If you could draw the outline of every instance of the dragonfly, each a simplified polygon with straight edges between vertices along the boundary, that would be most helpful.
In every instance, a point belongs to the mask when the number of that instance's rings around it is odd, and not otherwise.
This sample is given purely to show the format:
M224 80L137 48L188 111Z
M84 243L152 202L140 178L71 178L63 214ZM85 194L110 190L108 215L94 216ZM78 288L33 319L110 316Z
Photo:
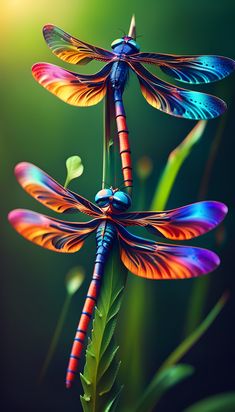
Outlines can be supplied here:
M199 92L185 89L166 82L148 71L142 64L150 64L158 67L166 74L176 80L190 84L197 84L213 82L222 79L230 74L235 69L235 61L227 57L212 55L181 55L140 52L140 48L131 29L129 34L115 40L111 44L112 51L101 48L82 41L65 32L52 24L44 25L43 33L46 43L55 55L67 63L78 65L83 65L95 60L107 63L98 73L90 75L79 74L48 63L36 63L32 68L33 76L39 84L65 102L75 106L89 106L97 104L106 96L113 106L112 111L116 121L116 129L118 137L124 184L127 187L132 187L133 183L131 159L131 154L126 117L123 101L123 94L130 70L137 75L142 93L148 103L162 112L178 117L195 120L216 118L226 110L225 102L214 96Z
M21 162L15 168L15 174L18 181L25 191L45 206L58 213L82 212L94 218L90 221L81 223L77 222L64 221L25 209L15 209L9 213L9 221L16 231L26 239L44 248L61 253L73 253L80 250L86 238L92 233L96 233L96 249L93 274L72 347L66 379L66 386L70 388L77 373L86 334L98 296L106 262L114 244L119 244L121 259L126 268L132 273L143 278L154 279L185 279L199 276L213 271L220 263L219 257L212 251L196 247L161 243L134 235L125 227L134 226L144 227L154 234L172 240L187 240L203 234L216 227L224 218L227 212L227 208L225 204L215 201L203 201L167 211L127 212L131 204L131 197L125 192L116 188L104 188L96 194L94 203L62 186L47 174L31 163Z

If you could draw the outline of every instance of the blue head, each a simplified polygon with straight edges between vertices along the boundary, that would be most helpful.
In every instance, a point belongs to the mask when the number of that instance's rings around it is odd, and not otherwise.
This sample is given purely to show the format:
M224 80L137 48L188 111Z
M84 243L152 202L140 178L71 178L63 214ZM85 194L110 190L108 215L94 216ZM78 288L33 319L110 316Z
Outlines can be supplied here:
M132 54L137 53L140 51L140 47L138 44L132 37L128 36L124 36L121 38L117 39L112 42L111 46L114 51L114 52L118 53L122 52L128 54Z
M112 211L117 212L117 211L122 212L127 210L131 205L131 199L129 195L121 190L115 189L109 188L111 189L103 189L98 192L95 197L95 201L99 207L104 208L111 207Z

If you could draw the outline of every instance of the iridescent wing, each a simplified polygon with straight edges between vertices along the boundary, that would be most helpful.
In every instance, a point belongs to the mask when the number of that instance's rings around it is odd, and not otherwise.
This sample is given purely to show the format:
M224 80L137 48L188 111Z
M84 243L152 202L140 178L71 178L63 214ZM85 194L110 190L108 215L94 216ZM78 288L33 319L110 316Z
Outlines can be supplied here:
M32 73L36 81L53 94L66 103L76 106L90 106L99 103L105 95L107 90L107 81L112 65L112 63L107 64L101 71L93 75L83 75L68 71L57 66L47 63L37 63L32 68Z
M220 261L216 254L208 250L195 247L174 245L158 243L139 237L133 235L123 228L124 227L117 227L121 252L121 257L122 261L129 271L138 276L150 279L182 279L196 277L211 272L219 265Z
M84 223L66 222L56 219L48 217L42 214L23 209L16 209L9 213L8 218L11 224L18 233L28 240L44 248L61 253L73 253L78 251L82 246L86 237L96 230L99 224L99 219L95 219L89 222Z
M91 202L79 195L65 188L58 183L47 174L33 164L25 162L21 162L15 168L15 174L18 181L25 191L45 206L59 213L70 213L79 211L94 217L99 217L103 214L100 208Z
M196 237L208 232L217 226L224 218L228 210L226 206L222 203L214 201L203 201L175 209L162 212L136 212L122 213L118 215L113 215L113 219L124 226L128 226L133 225L146 227L151 232L159 236L163 236L169 239L176 240L184 240Z
M235 60L226 57L213 55L188 55L184 56L171 54L143 53L138 53L127 57L127 61L134 62L154 64L160 67L160 69L168 75L179 81L194 84L207 83L220 80L232 73L235 68Z
M134 64L130 64L131 67L137 75L140 83L142 94L150 105L159 110L174 116L195 120L215 118L223 113L226 109L226 104L220 99L214 96L177 87L163 81L149 72L139 62Z
M43 33L45 40L49 47L55 55L64 61L73 64L80 64L80 65L89 63L93 59L106 62L110 62L118 57L113 53L107 50L91 45L80 40L70 35L54 25L49 24L44 26Z

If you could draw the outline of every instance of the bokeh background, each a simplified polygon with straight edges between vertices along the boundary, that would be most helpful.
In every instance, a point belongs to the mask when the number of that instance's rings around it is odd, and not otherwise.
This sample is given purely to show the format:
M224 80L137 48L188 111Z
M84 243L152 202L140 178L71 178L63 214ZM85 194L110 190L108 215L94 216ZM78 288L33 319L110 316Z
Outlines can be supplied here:
M31 65L38 61L45 61L71 68L51 54L42 37L42 26L47 23L52 23L85 41L108 48L113 40L128 30L132 12L136 15L137 30L142 50L183 54L219 54L235 58L234 40L235 36L235 4L233 0L215 1L159 0L133 1L45 0L39 2L27 0L1 0L0 9L1 50L1 126L0 130L1 198L1 314L2 322L1 331L2 411L50 411L81 411L79 400L80 386L68 392L64 387L64 376L71 344L91 274L95 249L94 239L88 239L82 251L74 255L58 255L34 246L17 235L7 222L7 213L14 208L21 207L48 213L45 209L23 192L14 178L13 169L18 161L28 161L36 164L61 183L65 180L65 159L74 154L80 155L86 168L83 176L72 184L71 188L91 200L100 187L102 167L103 104L88 108L75 108L61 102L37 84L31 76ZM194 377L175 388L159 403L159 411L178 411L205 396L234 389L234 245L233 241L234 223L234 150L235 76L230 77L219 83L203 87L204 91L216 94L227 101L229 108L223 123L220 141L204 198L223 201L231 208L222 230L202 237L197 243L204 247L210 247L220 254L222 261L220 269L197 282L209 282L208 295L203 310L206 314L225 290L230 290L230 299L224 310L208 332L186 357L185 361L197 367ZM141 94L137 80L132 75L124 97L127 112L134 163L143 155L149 156L155 166L147 185L145 203L149 206L167 156L186 135L195 123L162 114L147 104ZM146 290L146 309L152 298L152 309L148 317L143 347L143 384L147 383L163 359L180 341L183 335L192 291L196 281L176 282L151 282L150 286L142 279L136 279ZM180 172L167 206L171 208L198 200L206 164L221 121L217 119L209 122L203 138L193 151ZM87 275L85 282L72 301L61 338L44 382L38 386L38 376L58 317L65 298L64 278L68 270L78 264L82 265ZM101 63L91 63L77 70L83 73L93 73L101 67ZM126 332L119 340L137 345ZM139 188L137 179L133 198L138 203ZM129 280L125 299L127 302L132 280ZM119 323L119 335L123 327ZM123 312L128 305L124 302Z

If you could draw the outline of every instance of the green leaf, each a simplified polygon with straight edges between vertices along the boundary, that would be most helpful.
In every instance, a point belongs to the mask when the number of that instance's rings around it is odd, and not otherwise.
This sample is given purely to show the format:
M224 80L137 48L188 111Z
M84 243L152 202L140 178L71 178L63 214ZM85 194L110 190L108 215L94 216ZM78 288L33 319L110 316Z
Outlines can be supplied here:
M202 336L208 329L217 317L223 308L228 299L228 294L224 293L212 310L209 313L202 323L173 351L163 364L160 369L161 370L177 363Z
M185 379L191 376L194 372L194 368L189 365L183 364L178 365L169 367L163 370L157 374L153 379L150 384L147 388L142 397L136 408L134 408L133 412L147 412L152 411L162 396L171 388Z
M185 336L193 331L196 327L202 320L206 302L209 291L210 285L212 281L212 277L208 277L205 279L195 279L193 283L191 294L189 301L189 307L186 313L185 330ZM202 200L206 199L207 194L211 176L214 165L222 139L224 135L225 128L227 120L227 112L225 115L221 117L219 124L216 130L216 133L212 141L205 166L203 165L204 170L202 174L202 178L199 189L198 200ZM224 227L220 226L220 230Z
M83 167L82 161L80 157L75 155L68 158L66 161L67 175L66 180L64 186L66 188L72 180L82 175L84 170L84 165Z
M174 183L178 173L183 163L190 153L193 147L201 138L205 129L207 122L202 120L200 120L187 136L170 154L166 165L164 169L160 179L155 193L153 199L152 206L152 210L164 210L172 189Z
M224 393L213 396L200 401L195 404L184 410L184 412L234 412L235 410L235 392L227 392L229 393Z
M85 412L113 412L117 405L121 389L116 380L120 364L117 359L118 347L114 340L114 333L118 315L122 301L122 297L127 275L127 271L121 263L118 250L113 250L108 262L101 288L100 295L95 313L91 338L88 345L86 353L86 362L83 374L81 374L81 380L84 392L81 398L82 407Z
M81 286L84 280L85 276L84 271L82 267L75 267L71 269L66 276L65 281L66 289L68 294L72 296L72 295L76 293L77 291Z
M197 329L182 342L171 354L156 373L145 391L138 404L136 409L133 410L134 412L151 411L156 404L167 389L171 387L180 380L185 378L193 373L192 367L185 365L175 365L188 351L199 339L203 335L219 314L224 306L228 298L228 294L224 294ZM173 369L178 367L176 366L180 366L180 369ZM176 379L178 375L179 379ZM168 381L170 385L167 385ZM165 390L161 390L162 387Z

